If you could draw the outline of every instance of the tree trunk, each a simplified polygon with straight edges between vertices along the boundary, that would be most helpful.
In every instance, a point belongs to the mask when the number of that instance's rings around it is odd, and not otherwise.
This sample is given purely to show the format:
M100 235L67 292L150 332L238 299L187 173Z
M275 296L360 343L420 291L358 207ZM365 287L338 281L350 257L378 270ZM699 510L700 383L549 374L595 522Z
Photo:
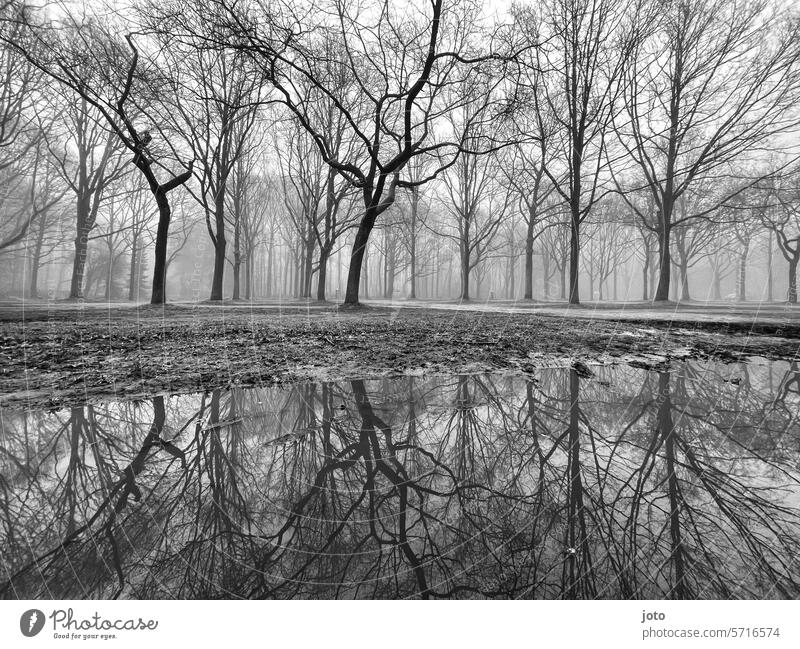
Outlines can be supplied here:
M155 254L151 300L151 304L164 304L166 300L166 274L168 238L171 215L171 209L165 192L159 191L155 196L159 212L155 249Z
M249 250L245 259L245 299L249 301L253 298L252 292L253 264L254 250Z
M215 301L219 301L223 299L223 289L226 246L224 208L224 187L220 187L215 198L215 207L214 211L215 221L215 248L214 267L211 290L210 300Z
M134 232L132 239L128 289L128 300L133 302L136 298L137 280L138 276L137 269L137 265L139 262L138 239L138 232Z
M232 299L236 300L240 300L240 280L241 262L241 252L240 217L237 213L234 230L234 251L233 274L233 288Z
M462 301L470 301L470 258L469 251L466 246L462 244L461 249L461 292L460 297Z
M717 300L721 300L721 279L719 271L718 263L713 264L712 289L712 299Z
M509 273L508 290L507 297L514 300L516 286L515 288L516 261L516 257L512 254L509 258Z
M572 223L570 237L569 281L569 304L580 304L578 281L579 283L579 216L576 212L576 208L573 207Z
M533 300L533 260L534 238L534 218L529 216L526 235L525 256L525 287L524 300ZM545 275L545 282L548 280Z
M410 247L410 275L409 279L410 283L409 298L412 299L416 299L416 262L417 264L416 255L416 238L413 234Z
M369 299L370 289L370 268L369 270L370 255L368 255L368 250L366 242L364 246L363 258L364 270L363 268L364 295L365 299Z
M800 255L796 254L789 263L788 294L788 302L791 304L797 304L797 272L798 262L800 259Z
M74 243L75 254L74 256L69 298L74 299L78 299L83 297L83 285L88 246L88 240L89 230L79 227Z
M410 250L410 275L409 280L410 284L409 293L409 299L416 299L417 251L417 229L419 193L419 189L415 186L412 190L411 213Z
M682 504L676 471L675 445L675 432L672 420L670 390L670 376L668 372L660 372L659 377L658 431L665 450L667 484L670 510L670 533L672 545L672 550L671 554L674 565L675 583L673 590L674 597L678 599L686 599L688 592L685 582L684 551L681 535L681 523L680 523Z
M654 298L655 302L663 302L668 301L670 290L670 275L672 263L671 258L669 241L670 237L670 229L665 221L662 226L659 236L658 246L659 260L658 282Z
M550 293L550 255L546 248L543 252L543 294L545 299L549 301Z
M29 287L29 294L31 298L38 299L38 274L41 263L41 252L43 244L46 227L46 215L42 215L41 221L39 225L38 231L31 262L31 271Z
M773 302L773 252L772 233L771 229L768 233L767 268L767 275L768 301Z
M310 219L307 226L306 237L304 243L304 249L302 275L302 293L301 297L306 298L310 298L312 293L313 261L315 242L315 237Z
M110 242L110 238L109 236L107 273L106 276L104 300L110 301L112 293L112 282L114 267L114 258L113 249Z
M29 281L29 299L38 299L38 280L39 260L34 259L31 264L31 273Z
M461 287L460 298L464 301L470 301L470 270L471 258L469 246L470 242L470 223L469 218L464 218L463 229L459 243L460 263Z
M384 286L384 297L390 299L393 297L395 276L395 259L394 248L392 247L390 254L387 244L387 255L385 259Z
M357 305L359 302L359 292L362 270L362 265L364 261L367 243L374 224L376 216L371 208L367 208L357 230L353 245L348 273L345 299L344 303L350 305ZM365 297L368 297L368 274L365 269L364 275L366 288Z
M341 298L341 278L342 272L341 253L341 249L337 251L336 272L337 276L335 294L337 301Z
M587 542L585 520L585 507L583 499L584 488L582 483L580 426L581 412L579 399L580 391L580 379L575 369L569 369L570 394L567 451L567 472L569 476L569 487L567 493L566 532L566 546L575 551L567 553L565 561L569 586L566 595L569 599L577 599L581 591L580 584L585 581L588 574L588 567L586 561Z
M267 296L272 297L273 295L273 267L274 245L274 241L271 234L267 249L266 272L265 283Z
M746 266L749 247L749 242L744 244L740 259L738 279L738 287L737 294L738 301L742 302L746 302Z
M656 291L657 280L657 276L658 270L651 257L649 276L649 281L648 283L650 295L654 296Z
M330 254L330 250L326 247L322 246L320 250L319 267L317 289L317 300L325 302L326 296L327 267Z
M292 295L295 297L300 297L302 293L303 279L304 257L303 257L305 248L301 247L300 251L295 254L295 259L293 281Z
M691 300L689 289L688 278L688 267L684 260L682 261L679 268L680 272L681 282L681 301L687 301Z
M240 300L240 278L241 262L239 254L234 252L233 276L232 299L235 300Z
M378 283L377 292L385 298L387 297L388 283L388 244L385 231L384 232L384 239L382 248L378 257Z

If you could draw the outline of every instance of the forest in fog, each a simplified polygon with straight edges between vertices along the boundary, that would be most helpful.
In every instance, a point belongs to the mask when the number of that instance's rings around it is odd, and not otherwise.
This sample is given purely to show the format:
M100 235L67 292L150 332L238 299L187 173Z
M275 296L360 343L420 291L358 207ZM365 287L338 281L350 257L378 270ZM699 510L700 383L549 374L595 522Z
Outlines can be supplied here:
M712 300L796 302L800 236L800 14L794 0L544 0L495 3L463 0L132 0L0 1L0 299L88 299L147 302L308 298L356 303L361 299L620 301Z

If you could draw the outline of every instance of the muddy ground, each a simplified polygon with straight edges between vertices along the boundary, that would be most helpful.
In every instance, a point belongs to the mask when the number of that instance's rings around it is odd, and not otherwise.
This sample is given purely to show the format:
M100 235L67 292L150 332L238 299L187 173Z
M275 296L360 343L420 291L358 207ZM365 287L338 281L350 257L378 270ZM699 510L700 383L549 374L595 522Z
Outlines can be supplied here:
M571 317L518 313L395 307L369 307L347 310L331 306L254 308L250 306L171 305L164 308L124 306L107 308L73 305L26 306L24 315L16 305L0 306L0 405L18 408L57 407L110 398L139 398L156 393L185 392L235 385L270 384L316 378L368 377L391 374L496 371L529 371L581 361L588 363L627 363L654 368L688 358L733 361L753 356L793 360L800 354L800 322L790 317L765 323L694 321L690 314L669 320L649 318Z

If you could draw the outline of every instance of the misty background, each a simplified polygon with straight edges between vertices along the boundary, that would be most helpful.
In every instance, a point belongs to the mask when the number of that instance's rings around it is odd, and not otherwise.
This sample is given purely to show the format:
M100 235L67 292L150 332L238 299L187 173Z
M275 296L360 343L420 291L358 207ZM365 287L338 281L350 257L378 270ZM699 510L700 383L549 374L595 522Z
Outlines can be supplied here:
M800 235L797 148L800 45L796 3L767 0L600 0L550 0L485 7L477 1L384 3L199 0L185 3L125 2L49 3L3 2L0 44L0 298L147 301L152 298L160 223L165 294L169 300L308 298L342 301L358 250L357 295L369 299L634 301L638 300L795 301ZM159 197L169 203L165 222Z

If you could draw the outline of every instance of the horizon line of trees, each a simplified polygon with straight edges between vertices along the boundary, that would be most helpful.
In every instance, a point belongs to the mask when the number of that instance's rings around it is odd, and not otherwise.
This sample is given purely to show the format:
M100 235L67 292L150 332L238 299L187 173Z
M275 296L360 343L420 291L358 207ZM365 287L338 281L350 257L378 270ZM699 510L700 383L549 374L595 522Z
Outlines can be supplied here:
M706 263L712 299L722 298L722 281L733 280L735 299L745 301L753 251L765 251L770 301L776 258L786 263L786 299L797 303L797 266L800 259L800 159L797 154L800 42L797 3L774 0L546 0L490 13L476 0L413 2L322 0L192 0L180 3L139 0L111 9L98 2L53 2L40 6L18 0L0 1L0 207L0 263L10 278L0 290L36 298L56 267L70 268L68 297L140 298L150 283L150 303L164 304L170 267L197 300L202 286L212 301L279 295L339 299L352 306L375 291L391 299L400 280L407 297L443 295L534 298L534 286L577 305L587 290L592 299L617 299L620 278L629 285L640 272L642 300L690 299L690 272ZM213 268L200 248L209 242ZM197 249L191 271L186 250Z

